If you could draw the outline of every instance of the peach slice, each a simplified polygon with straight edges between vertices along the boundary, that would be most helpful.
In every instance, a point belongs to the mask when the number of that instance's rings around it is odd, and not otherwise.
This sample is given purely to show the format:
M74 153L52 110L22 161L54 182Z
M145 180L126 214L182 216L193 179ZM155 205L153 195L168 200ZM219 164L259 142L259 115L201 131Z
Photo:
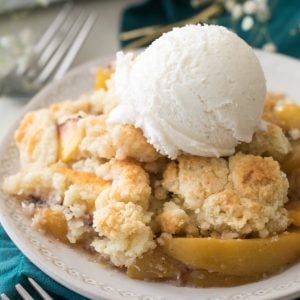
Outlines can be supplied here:
M225 275L219 273L204 271L206 270L194 270L183 275L182 281L188 286L207 288L210 287L231 287L245 284L257 281L261 279L261 276L242 276L244 277L239 276Z
M64 162L68 162L76 158L78 151L79 146L84 136L84 129L79 127L78 126L78 121L81 117L75 117L77 118L72 118L67 120L59 126L59 158Z
M263 239L245 239L227 240L212 238L176 238L166 239L163 249L167 254L189 266L199 269L203 269L212 272L217 272L222 274L240 276L256 276L254 275L273 272L300 258L300 230L283 233L277 236Z
M97 70L96 76L95 89L97 90L102 89L107 90L107 86L106 82L111 76L113 72L112 68L111 67L107 67L105 68L101 68Z
M281 127L288 130L291 129L300 129L300 106L296 104L290 103L288 103L283 106L280 110L276 111L275 110L275 115L280 124Z
M160 248L156 248L156 249L150 252L144 254L142 257L138 258L134 264L128 267L127 271L127 275L131 278L144 280L145 279L159 280L160 279L176 279L182 269L186 268L184 265L173 258L165 254Z
M300 201L292 201L287 204L286 207L288 211L289 217L294 225L298 227L300 227Z
M256 281L261 278L258 276L249 276L241 277L237 276L225 275L218 273L213 273L203 270L190 270L182 263L163 252L161 248L157 248L153 251L149 252L138 258L134 264L128 267L127 274L130 278L142 280L175 280L179 278L185 284L183 285L198 287L225 287L234 286Z
M38 220L34 226L42 230L63 242L67 242L68 241L66 236L67 236L68 229L67 222L63 213L59 211L55 211L49 208L45 208L38 211L36 216L36 220Z

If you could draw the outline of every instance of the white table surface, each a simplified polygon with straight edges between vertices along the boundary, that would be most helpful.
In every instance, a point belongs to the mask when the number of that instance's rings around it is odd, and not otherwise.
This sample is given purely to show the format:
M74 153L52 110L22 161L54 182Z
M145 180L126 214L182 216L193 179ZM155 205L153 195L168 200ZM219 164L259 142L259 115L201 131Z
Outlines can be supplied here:
M84 45L78 54L72 66L73 67L95 58L114 53L119 48L118 41L118 31L120 19L120 14L124 7L132 3L137 2L137 0L84 0L79 2L80 5L97 12L98 16L95 26L88 37ZM50 7L36 9L23 15L20 15L16 20L12 21L10 16L4 15L0 16L0 36L15 33L22 29L27 28L33 31L37 38L41 34L42 34L61 8L62 4L57 4ZM12 99L0 98L0 141L17 118L25 103Z

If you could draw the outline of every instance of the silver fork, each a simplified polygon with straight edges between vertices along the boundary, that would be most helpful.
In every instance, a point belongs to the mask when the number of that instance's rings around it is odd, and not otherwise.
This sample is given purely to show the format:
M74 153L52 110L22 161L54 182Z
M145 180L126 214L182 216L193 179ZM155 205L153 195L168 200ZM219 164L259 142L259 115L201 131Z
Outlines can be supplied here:
M44 300L53 300L53 298L39 285L36 281L29 277L28 276L28 280L32 286L37 292L41 297ZM35 300L31 296L25 289L21 284L17 284L15 287L22 299L27 300ZM5 294L1 294L1 299L4 300L10 300L8 296Z
M27 98L32 96L48 82L52 80L57 80L63 77L63 76L69 68L92 28L96 19L96 14L93 12L88 12L83 9L76 6L69 2L63 8L34 47L30 57L24 65L18 65L11 70L0 82L0 95Z

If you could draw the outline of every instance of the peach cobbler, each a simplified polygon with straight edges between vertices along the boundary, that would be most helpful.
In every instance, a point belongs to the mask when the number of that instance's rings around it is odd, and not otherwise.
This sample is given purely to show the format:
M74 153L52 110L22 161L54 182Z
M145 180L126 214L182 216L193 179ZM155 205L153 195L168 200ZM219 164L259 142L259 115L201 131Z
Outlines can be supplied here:
M249 73L242 65L234 64L242 75L235 77L236 70L229 66L225 77L219 72L212 78L227 84L229 92L218 84L210 88L205 78L199 82L209 101L200 97L186 77L182 76L183 68L175 68L169 57L166 63L174 72L169 73L161 80L168 80L165 90L160 87L165 83L155 80L163 74L157 65L153 81L138 81L146 86L143 93L131 84L140 80L129 72L139 71L142 76L148 76L149 67L142 75L143 68L139 69L140 58L127 57L118 65L97 70L95 91L75 101L67 100L27 114L14 134L20 155L20 172L5 179L3 186L5 193L15 196L24 211L32 220L32 227L63 242L84 248L103 261L126 272L133 279L173 281L177 284L197 287L232 286L255 281L279 271L300 259L300 107L281 94L268 93L265 100L262 126L256 126L256 118L260 122L266 83ZM230 33L217 26L183 27L190 34L199 33L202 39L210 39L203 46L204 55L211 43L224 43L220 57L236 42L238 51L262 74L256 58L245 45ZM161 37L169 40L165 43L155 42L148 48L162 47L159 55L175 45L180 50L180 42L187 43L185 39L175 37L181 28ZM178 63L191 64L191 79L198 65L183 50ZM183 95L199 99L201 106L183 104ZM169 98L175 103L166 110L160 96ZM253 96L241 93L241 85L252 90ZM160 65L165 62L152 52L145 62L155 57ZM130 103L120 102L120 94L133 103L132 110L128 109ZM237 58L230 54L221 64L226 64ZM214 41L205 31L221 36ZM200 133L194 125L199 121L203 129ZM255 108L255 101L261 102L261 110ZM157 115L147 113L154 109L160 109ZM244 105L230 99L240 99L242 95ZM126 122L114 122L126 115ZM195 109L200 115L193 121ZM214 103L216 93L221 100ZM140 96L145 105L136 101ZM159 94L156 90L164 90L166 94ZM127 62L131 67L122 69ZM185 110L187 120L180 110ZM123 84L128 77L128 86ZM248 84L248 79L257 84ZM178 126L172 121L178 119ZM178 81L173 80L178 73ZM231 43L227 43L226 34Z
M255 133L252 142L239 144L235 154L227 158L208 158L183 154L174 161L158 153L147 141L140 130L130 125L109 126L106 120L117 100L114 94L114 78L107 69L98 71L96 91L75 101L66 101L52 105L49 108L27 113L14 136L20 152L21 172L6 178L3 187L6 193L13 195L21 201L24 212L31 217L33 228L49 234L64 242L81 245L111 264L127 271L128 276L140 279L163 280L176 280L182 284L197 286L221 286L241 284L277 271L298 258L300 253L300 232L296 228L300 223L300 147L300 106L288 101L283 95L269 93L265 102L264 119L269 122L265 129Z

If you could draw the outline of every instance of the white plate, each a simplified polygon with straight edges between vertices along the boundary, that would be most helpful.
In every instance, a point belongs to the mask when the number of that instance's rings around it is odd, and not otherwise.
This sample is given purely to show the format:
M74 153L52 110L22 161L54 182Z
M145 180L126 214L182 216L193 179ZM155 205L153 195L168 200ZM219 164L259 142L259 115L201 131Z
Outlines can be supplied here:
M141 299L145 300L160 299L170 299L174 300L185 299L194 300L221 299L290 299L300 295L300 262L280 274L259 282L232 288L215 288L199 289L176 287L166 283L152 283L133 280L128 278L120 272L105 268L91 261L84 255L59 242L55 242L36 232L31 230L29 221L23 215L16 200L3 194L0 189L0 221L11 238L21 250L34 264L59 283L87 297L95 299ZM66 98L76 99L79 95L92 89L94 78L93 70L98 66L107 64L113 58L106 58L87 64L76 69L61 81L53 83L36 96L23 112L43 107ZM264 68L269 90L283 91L300 101L300 62L296 60L279 55L265 53L258 51L257 54ZM15 172L18 167L18 154L12 138L13 132L17 125L15 124L1 146L0 153L0 182L1 186L4 177ZM255 259L255 252L252 257Z

